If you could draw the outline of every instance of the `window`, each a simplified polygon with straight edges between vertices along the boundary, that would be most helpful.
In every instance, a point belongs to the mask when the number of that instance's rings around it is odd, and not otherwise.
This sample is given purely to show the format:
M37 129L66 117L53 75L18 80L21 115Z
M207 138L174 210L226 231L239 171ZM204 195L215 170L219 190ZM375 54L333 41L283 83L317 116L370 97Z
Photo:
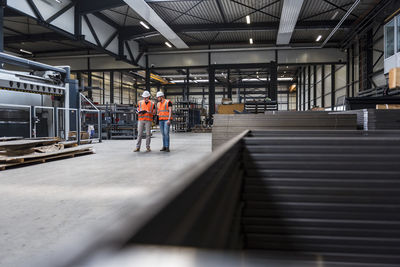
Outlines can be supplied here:
M395 19L397 19L397 52L400 52L400 37L399 39L400 33L400 16L399 16Z
M395 32L394 30L395 26L395 22L393 19L392 21L386 24L385 27L385 58L387 58L393 55L394 55L394 45L395 39L394 41L395 36Z

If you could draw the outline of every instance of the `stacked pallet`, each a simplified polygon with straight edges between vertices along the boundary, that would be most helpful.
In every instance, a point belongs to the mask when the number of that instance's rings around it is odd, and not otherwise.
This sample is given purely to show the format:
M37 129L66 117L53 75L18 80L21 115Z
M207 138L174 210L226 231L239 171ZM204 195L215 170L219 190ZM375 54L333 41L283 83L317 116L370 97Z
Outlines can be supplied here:
M317 111L301 112L296 112L276 111L274 112L267 112L264 114L246 114L224 115L218 114L214 116L214 123L212 133L212 149L216 148L241 132L247 129L252 130L259 130L263 131L268 130L357 130L356 114L331 114L328 112Z
M56 138L48 138L46 139L24 139L0 142L0 170L3 170L7 168L33 163L42 163L51 160L93 153L93 147L89 145L78 146L76 142L60 142L60 140Z

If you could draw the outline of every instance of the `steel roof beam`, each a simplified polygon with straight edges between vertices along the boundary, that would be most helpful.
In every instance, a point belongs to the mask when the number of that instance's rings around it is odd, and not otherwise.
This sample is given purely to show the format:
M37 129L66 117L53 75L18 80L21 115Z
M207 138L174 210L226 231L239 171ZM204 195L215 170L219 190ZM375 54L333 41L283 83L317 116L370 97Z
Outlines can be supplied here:
M80 12L83 14L98 12L104 10L110 9L126 5L124 1L122 0L103 0L99 1L87 0L79 0L79 4Z
M185 43L158 15L144 0L123 0L127 5L137 13L146 21L162 35L173 45L178 49L189 48Z
M4 43L7 44L29 42L50 41L60 41L71 40L71 39L63 35L59 34L55 32L50 32L48 33L34 34L11 36L6 36L4 39Z
M265 22L261 23L253 23L249 25L244 23L226 24L225 23L219 24L196 24L178 25L170 26L172 30L177 33L188 33L211 32L229 32L252 31L264 31L277 30L279 26L279 22ZM141 39L156 36L160 34L156 31L143 31L142 27L136 26L132 26L130 27L125 27L121 29L121 35L125 40L134 39ZM309 29L309 30L316 29L331 29L335 27L338 23L338 21L306 21L302 22L298 22L294 30ZM339 27L343 29L351 28L354 22L353 20L347 20Z

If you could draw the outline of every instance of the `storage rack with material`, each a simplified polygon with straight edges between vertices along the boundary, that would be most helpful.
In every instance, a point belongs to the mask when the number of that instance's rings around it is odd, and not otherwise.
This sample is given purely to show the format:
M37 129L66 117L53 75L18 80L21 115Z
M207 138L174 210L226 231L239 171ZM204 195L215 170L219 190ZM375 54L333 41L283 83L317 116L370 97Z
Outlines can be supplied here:
M103 124L102 133L109 139L135 139L137 135L137 117L134 105L122 104L114 104L98 105L96 107L102 111L102 118Z
M245 103L245 111L248 113L263 113L266 111L278 110L278 106L277 101L271 101L263 100L265 101L250 100L246 100Z
M174 104L173 119L173 130L176 132L187 132L191 130L195 125L201 125L201 104L196 103L194 100L179 100Z

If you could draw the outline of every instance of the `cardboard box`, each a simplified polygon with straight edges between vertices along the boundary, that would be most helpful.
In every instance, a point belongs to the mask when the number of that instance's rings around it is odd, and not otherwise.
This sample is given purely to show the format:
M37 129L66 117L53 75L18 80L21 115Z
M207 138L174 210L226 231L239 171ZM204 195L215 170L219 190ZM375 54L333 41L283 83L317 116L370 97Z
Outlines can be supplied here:
M235 114L234 110L236 110L240 112L243 112L244 110L244 104L233 104L229 105L218 105L218 109L217 113L220 114Z
M389 89L393 89L398 88L400 87L400 68L392 68L389 72Z

